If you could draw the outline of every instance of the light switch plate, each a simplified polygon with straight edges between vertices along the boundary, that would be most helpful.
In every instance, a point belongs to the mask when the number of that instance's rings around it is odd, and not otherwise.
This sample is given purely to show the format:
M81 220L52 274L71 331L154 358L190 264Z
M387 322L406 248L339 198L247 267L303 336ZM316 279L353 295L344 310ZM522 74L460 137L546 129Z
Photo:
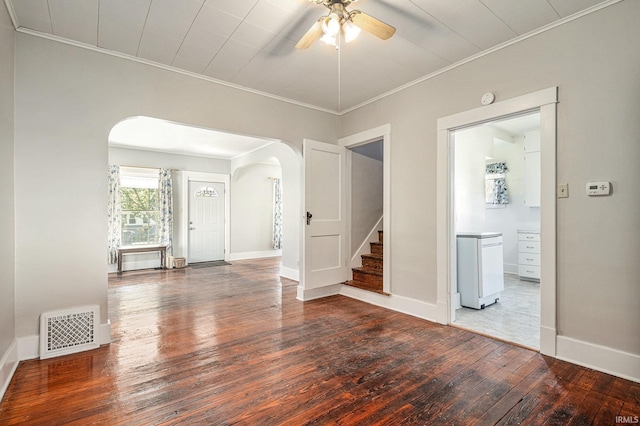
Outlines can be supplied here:
M560 198L567 198L569 197L568 188L568 184L566 183L564 184L559 184L557 190L557 197Z

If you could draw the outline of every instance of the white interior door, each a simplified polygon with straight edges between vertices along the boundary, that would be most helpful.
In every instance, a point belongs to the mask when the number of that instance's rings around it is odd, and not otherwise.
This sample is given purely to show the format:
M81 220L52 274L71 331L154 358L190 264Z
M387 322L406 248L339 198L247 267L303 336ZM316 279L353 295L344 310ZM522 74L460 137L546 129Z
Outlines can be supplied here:
M346 175L346 148L339 146L305 139L303 146L304 167L305 197L304 201L306 217L306 223L304 227L304 288L309 289L345 282L347 278L347 257L346 244L347 240L346 225L345 179Z
M189 200L188 213L189 217L188 256L189 263L224 260L225 236L225 183L217 183L197 181L189 181Z

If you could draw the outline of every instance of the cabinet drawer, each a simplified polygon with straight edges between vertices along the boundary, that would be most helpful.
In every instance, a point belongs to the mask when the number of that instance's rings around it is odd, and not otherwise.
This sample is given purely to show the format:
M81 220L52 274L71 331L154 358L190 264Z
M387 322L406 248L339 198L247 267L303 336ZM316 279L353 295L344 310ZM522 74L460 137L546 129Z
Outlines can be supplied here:
M519 241L540 241L540 234L538 233L518 233L518 237Z
M540 266L540 254L532 253L519 253L518 258L518 264L521 265L525 265Z
M518 246L518 252L521 253L540 253L540 242L531 241L519 241Z
M540 267L538 266L519 265L518 268L518 275L523 278L540 279Z

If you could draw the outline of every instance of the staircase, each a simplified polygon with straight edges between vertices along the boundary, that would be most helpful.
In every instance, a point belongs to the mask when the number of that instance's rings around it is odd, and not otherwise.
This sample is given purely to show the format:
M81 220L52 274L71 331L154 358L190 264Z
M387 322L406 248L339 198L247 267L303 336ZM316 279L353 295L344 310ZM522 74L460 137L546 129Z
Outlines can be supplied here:
M382 294L389 295L383 291L383 231L378 231L378 242L374 242L370 243L370 254L366 254L362 255L362 267L353 268L353 280L345 282L346 285Z

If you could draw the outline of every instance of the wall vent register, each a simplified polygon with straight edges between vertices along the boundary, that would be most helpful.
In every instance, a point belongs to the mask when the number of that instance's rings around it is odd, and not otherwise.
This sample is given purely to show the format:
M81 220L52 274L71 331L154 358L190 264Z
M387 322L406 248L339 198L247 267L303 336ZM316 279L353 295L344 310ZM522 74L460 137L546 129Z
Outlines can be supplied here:
M99 348L98 327L100 316L99 306L90 306L70 309L62 311L53 311L42 313L40 320L40 358L44 359L91 349Z

